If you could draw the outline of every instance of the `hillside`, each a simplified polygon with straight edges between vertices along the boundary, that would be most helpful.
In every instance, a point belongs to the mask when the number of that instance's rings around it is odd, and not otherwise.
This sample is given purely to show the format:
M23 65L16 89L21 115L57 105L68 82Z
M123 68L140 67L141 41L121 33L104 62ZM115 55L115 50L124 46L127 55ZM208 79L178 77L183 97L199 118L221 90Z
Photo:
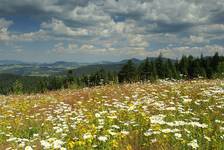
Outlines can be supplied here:
M5 73L13 74L17 75L30 76L44 76L55 75L59 74L64 71L70 69L74 69L83 66L88 65L88 63L67 62L61 61L60 61L52 63L26 63L15 61L2 61L2 64L0 60L0 74Z
M125 59L117 62L111 62L105 61L93 63L85 63L71 62L59 61L52 63L31 63L23 62L12 60L0 60L0 74L4 73L11 74L27 76L42 76L57 75L66 74L68 70L72 69L73 70L75 75L79 76L84 74L88 74L96 72L99 69L103 68L108 71L114 71L118 72L121 68L129 59ZM138 64L139 64L144 60L135 59L137 58L132 58L133 63ZM150 60L155 60L155 58L151 56ZM168 58L164 58L165 61Z
M91 65L80 67L76 69L73 70L75 76L87 75L88 74L94 73L98 70L103 69L107 71L112 71L119 72L124 64L94 64L96 65Z
M161 80L154 84L147 83L143 84L137 83L133 84L113 85L91 88L86 88L78 90L64 90L34 95L20 95L0 96L0 149L27 149L32 147L34 149L116 149L121 150L126 149L130 150L135 149L156 149L213 149L224 149L223 141L224 139L224 121L223 117L224 107L224 80L205 80L183 81L170 82Z
M131 59L125 59L121 61L117 62L107 62L101 63L91 64L84 66L79 67L73 70L74 74L74 75L78 76L94 73L98 70L103 69L107 71L114 72L119 72L121 70L122 66L128 62L128 60L132 60L133 63L137 66L144 61L139 59L133 58ZM151 61L153 61L157 58L153 57L149 57L150 62ZM162 60L164 61L168 59L169 58L163 58ZM174 62L176 60L170 60Z

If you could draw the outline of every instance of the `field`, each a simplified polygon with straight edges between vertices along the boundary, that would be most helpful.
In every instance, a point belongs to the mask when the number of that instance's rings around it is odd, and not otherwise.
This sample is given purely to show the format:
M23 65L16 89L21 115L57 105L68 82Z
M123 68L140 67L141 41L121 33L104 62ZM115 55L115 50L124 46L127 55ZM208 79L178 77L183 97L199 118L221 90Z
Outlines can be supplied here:
M150 149L154 150L179 149L224 149L224 80L218 80L173 81L161 81L153 84L147 83L141 84L141 83L118 85L110 85L92 88L87 88L79 90L64 90L33 95L20 95L0 96L0 149L24 149L28 150L35 149L59 149L63 150L68 149L87 150L91 149L116 150L146 150Z

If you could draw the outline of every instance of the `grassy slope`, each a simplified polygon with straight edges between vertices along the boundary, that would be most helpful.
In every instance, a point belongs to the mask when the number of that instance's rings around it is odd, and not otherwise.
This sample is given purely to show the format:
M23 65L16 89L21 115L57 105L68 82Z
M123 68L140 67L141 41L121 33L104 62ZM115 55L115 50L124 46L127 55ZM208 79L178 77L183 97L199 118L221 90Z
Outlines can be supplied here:
M224 88L223 90L224 81L218 80L201 80L199 81L161 82L154 84L139 84L115 85L78 90L66 90L46 93L41 95L22 95L0 96L0 149L4 149L9 147L22 149L29 145L34 149L42 149L45 147L57 148L62 147L69 149L132 149L186 149L199 147L201 149L224 149L223 141L224 139Z

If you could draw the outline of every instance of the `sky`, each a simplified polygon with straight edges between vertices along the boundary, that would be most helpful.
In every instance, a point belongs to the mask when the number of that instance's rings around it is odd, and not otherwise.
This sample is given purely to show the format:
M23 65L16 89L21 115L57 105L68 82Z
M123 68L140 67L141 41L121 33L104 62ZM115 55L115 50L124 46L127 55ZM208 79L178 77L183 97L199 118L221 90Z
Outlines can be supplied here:
M133 58L157 57L161 52L164 57L177 59L184 55L200 56L202 53L204 56L211 55L218 51L220 55L224 55L224 0L0 0L0 60L20 60L28 62L43 62L66 61L86 62L109 61L116 61L124 59Z

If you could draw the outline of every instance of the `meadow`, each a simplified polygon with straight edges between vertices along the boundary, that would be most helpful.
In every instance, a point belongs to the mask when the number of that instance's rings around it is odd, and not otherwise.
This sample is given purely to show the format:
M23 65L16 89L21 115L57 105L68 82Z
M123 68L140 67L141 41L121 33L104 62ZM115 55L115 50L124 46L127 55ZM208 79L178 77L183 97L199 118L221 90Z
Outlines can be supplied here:
M101 150L151 150L199 149L203 150L210 149L224 149L224 80L203 80L181 81L169 81L161 80L154 83L137 83L129 84L100 86L92 88L86 88L78 90L64 90L49 92L42 94L0 96L0 150L4 149L11 150L16 149L20 150L45 149L54 150L52 149L64 150L68 149L83 150L90 150L94 149Z

